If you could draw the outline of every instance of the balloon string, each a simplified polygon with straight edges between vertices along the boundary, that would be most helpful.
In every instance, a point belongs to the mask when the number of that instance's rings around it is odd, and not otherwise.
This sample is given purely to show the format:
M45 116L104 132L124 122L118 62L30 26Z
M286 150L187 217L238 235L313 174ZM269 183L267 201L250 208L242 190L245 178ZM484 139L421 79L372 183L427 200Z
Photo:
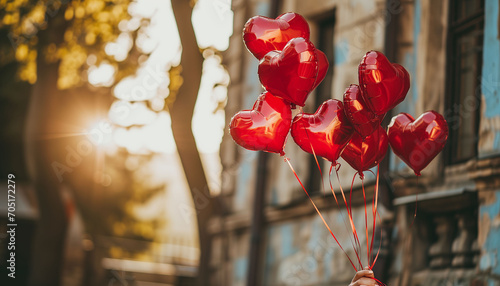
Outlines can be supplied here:
M376 256L375 257L370 268L373 268L379 256L381 247L382 247L383 233L381 229L380 236L379 245ZM379 219L380 224L381 223L381 219L379 213L377 212L376 214Z
M329 179L330 187L332 191L333 196L338 206L340 207L339 202L338 204L338 200L334 191L334 189L332 184L331 179L332 170L334 166L341 165L338 163L332 163L331 167L330 165L329 175Z
M415 205L414 214L412 222L410 226L410 229L412 229L414 223L417 215L418 199L419 189L418 184L418 180L420 176L420 175L421 174L417 175L417 184L416 182L417 188L416 194Z
M376 227L376 219L378 212L377 208L378 204L379 186L379 177L380 171L379 173L380 168L378 163L377 168L376 182L374 190L374 195L372 201L372 213L373 219L372 234L370 246L369 256L371 259L371 255L373 251L373 247L375 231ZM372 170L368 170L374 175L375 175Z
M314 158L321 176L321 186L324 196L325 198L326 196L326 191L324 187L324 185L323 174L313 146L309 137L308 130L304 128L304 131L310 143L310 147ZM335 200L337 205L340 210L340 206L339 204L332 185L330 179L330 187ZM349 238L358 259L359 261L359 254L357 250L356 252L355 244L352 237L350 235ZM347 221L343 212L340 212L344 222L346 229L349 229ZM334 165L333 162L331 166L330 165L330 170L329 177L331 176L331 172ZM340 168L340 164L336 163L335 162L335 166L339 166ZM299 110L302 112L302 109Z
M388 286L379 280L373 277L374 278L370 278L374 280L379 284L376 285L383 286Z
M354 249L359 263L361 267L361 269L363 268L361 260L359 256L359 251L360 247L359 238L357 234L356 228L353 221L352 215L352 211L349 210L349 208L340 180L338 172L339 168L336 168L336 174L339 185L341 192L346 208L350 222L351 226L352 233L357 246L357 250L355 247ZM352 191L352 187L351 185L351 189Z
M322 221L325 226L328 230L338 245L344 253L348 259L355 271L357 272L357 269L349 256L343 248L331 229L323 217L323 216L312 199L304 186L301 181L290 162L289 158L285 157L284 160L289 166L297 180L306 194Z
M349 210L352 217L352 197L353 187L356 175L359 173L357 172L355 172L355 173L352 180L350 189L349 198Z
M311 149L316 163L321 176L321 187L324 194L324 198L326 195L326 191L324 187L324 183L323 174L321 168L310 139L309 138L307 129L304 128L305 133L309 140ZM337 205L340 210L340 206L339 204L332 185L330 179L330 185L331 191L333 195ZM343 212L340 212L344 222L346 229L348 229L348 225L347 221ZM354 250L356 248L355 247L353 239L349 236L349 238L353 247ZM334 163L332 163L330 167L329 177L331 176L331 172L334 165ZM336 163L335 162L335 166L340 164ZM358 255L357 251L356 254Z
M370 265L370 250L369 245L370 247L368 232L368 223L367 210L366 197L364 183L364 179L361 179L363 196L364 201L365 217L365 231L366 239L367 257L367 265Z
M349 210L351 215L351 219L353 217L352 208L352 198L353 188L356 176L360 172L355 172L355 173L352 180L350 189L349 202ZM358 250L358 253L361 254L361 244L359 238L356 231L356 238ZM353 224L354 226L354 223ZM360 263L361 265L361 262Z
M324 182L323 175L321 168L316 155L310 139L309 138L307 128L306 130L304 126L304 131L305 131L307 138L308 136L308 141L310 142L310 146L316 163L319 171L320 172L321 180L321 188L323 192L324 197L326 197L326 190L324 186Z
M340 164L338 163L332 163L330 167L329 174L329 182L332 194L339 209L345 226L346 230L349 230L349 224L345 216L345 215L340 209L341 208L336 195L330 178L331 178L332 170L334 166L340 166ZM352 236L348 236L354 251L355 251L356 255L360 255L359 254L356 249L355 243Z

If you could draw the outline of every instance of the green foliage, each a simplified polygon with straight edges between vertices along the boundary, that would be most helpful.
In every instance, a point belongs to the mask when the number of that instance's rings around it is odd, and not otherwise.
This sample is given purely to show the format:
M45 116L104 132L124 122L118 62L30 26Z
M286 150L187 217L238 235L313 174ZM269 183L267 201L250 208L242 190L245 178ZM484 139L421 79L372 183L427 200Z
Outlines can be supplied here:
M119 61L105 52L105 46L109 43L114 42L121 33L128 33L135 40L138 30L121 29L130 18L127 9L132 0L120 0L116 1L106 0L44 0L40 1L28 0L20 0L10 1L2 0L0 4L0 35L5 35L10 40L1 43L0 64L5 64L11 61L16 61L20 63L18 74L19 78L32 84L36 82L36 72L37 58L50 62L60 61L58 88L66 89L82 85L86 80L83 72L93 65L98 65L104 61L111 63L117 71L115 82L117 82L122 78L133 73L137 64L137 59L141 54L133 44L127 61L120 59ZM45 30L56 17L63 16L65 23L61 43L52 41L40 43L38 36L40 31ZM143 18L145 26L149 20Z

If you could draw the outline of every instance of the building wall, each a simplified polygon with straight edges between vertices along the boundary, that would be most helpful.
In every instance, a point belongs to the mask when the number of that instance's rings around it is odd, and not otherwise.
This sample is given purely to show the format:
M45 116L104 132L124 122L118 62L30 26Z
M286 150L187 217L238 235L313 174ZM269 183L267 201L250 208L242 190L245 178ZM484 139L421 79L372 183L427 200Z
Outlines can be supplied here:
M500 81L499 9L497 0L485 0L484 30L480 105L477 156L464 162L449 164L444 150L422 173L418 180L408 167L391 152L387 152L387 164L381 164L379 219L374 243L382 246L375 269L377 276L389 285L421 285L447 283L459 285L499 285L500 265L497 250L500 245L500 129L499 85ZM257 256L259 268L250 274L257 275L259 285L347 285L354 273L351 264L323 224L284 159L277 154L260 155L237 146L226 131L221 150L223 167L221 209L209 226L213 234L212 285L245 285L253 257ZM234 15L234 32L224 61L231 77L226 109L227 121L239 110L251 108L258 95L263 91L257 76L257 61L245 48L240 34L244 24L250 17L257 15L272 16L289 11L297 12L307 19L311 28L311 40L318 45L319 24L327 17L335 17L333 41L334 59L329 68L333 69L331 98L341 99L344 90L352 83L357 83L357 67L363 55L370 50L384 51L392 61L404 65L411 75L411 87L406 99L387 118L404 111L415 116L432 109L444 114L451 108L447 102L449 39L448 35L449 1L416 0L412 1L283 0L279 2L279 11L274 11L275 1L260 0L244 1L235 0L232 4ZM350 232L346 224L346 213L342 201L339 205L321 190L308 190L346 252L357 264ZM363 265L367 264L364 206L361 181L356 178L353 189L353 215L361 246L360 255ZM310 164L310 155L300 150L289 137L284 151L305 186L316 166ZM332 183L338 195L341 186L349 192L354 173L348 164L339 159L341 166L339 172L340 183L332 175ZM258 178L264 178L262 220L252 219L255 195L259 190ZM368 172L364 182L368 205L373 197L375 177ZM313 112L318 104L313 93L306 103L305 112ZM322 162L325 189L329 192L328 175L329 163ZM253 253L250 246L257 239L258 251ZM368 222L368 238L372 236L372 224ZM258 227L252 229L252 221L257 221ZM264 171L266 176L258 177L259 171Z

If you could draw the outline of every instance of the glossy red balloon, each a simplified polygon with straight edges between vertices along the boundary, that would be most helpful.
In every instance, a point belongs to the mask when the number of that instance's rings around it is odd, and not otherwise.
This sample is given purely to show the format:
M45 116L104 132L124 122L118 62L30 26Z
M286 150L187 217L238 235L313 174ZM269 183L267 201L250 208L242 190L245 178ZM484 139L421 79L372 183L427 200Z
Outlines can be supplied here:
M275 95L300 106L304 106L306 100L309 94L315 86L318 77L319 69L318 57L314 45L304 38L295 38L290 41L282 51L272 51L266 54L261 60L258 69L259 78L265 89Z
M299 147L306 152L313 154L313 148L315 154L325 158L332 162L336 162L341 153L349 141L354 131L346 117L343 110L343 105L341 101L330 99L323 103L314 114L301 113L296 116L293 121L291 130L291 134L294 140Z
M232 117L230 124L230 133L234 141L239 145L247 149L257 151L263 151L284 154L283 150L292 120L290 103L278 97L274 96L270 92L265 92L259 96L255 103L252 110L248 110L240 111Z
M388 144L388 139L385 131L380 125L375 132L363 138L359 133L355 133L341 155L345 161L362 175L362 172L376 166L383 158L387 152Z
M394 153L403 160L406 164L412 168L417 176L420 176L420 172L431 162L444 147L448 136L448 127L447 123L442 115L434 111L427 111L415 120L411 115L405 113L401 113L397 116L393 117L388 127L388 134L389 142Z
M405 68L398 64L391 64L388 60L382 53L375 51L369 51L363 58L358 68L359 83L362 90L362 94L367 105L377 115L382 116L388 111L404 100L409 89L410 85L410 77Z
M377 115L368 108L362 96L361 91L358 85L352 84L346 90L343 96L344 109L346 114L357 133L363 138L371 134L376 130L377 130L385 114L383 115Z
M310 33L307 21L299 14L289 12L281 15L275 19L271 19L263 16L256 16L249 19L245 25L243 31L243 40L248 50L259 60L270 51L276 50L281 51L291 39L299 37L309 39Z

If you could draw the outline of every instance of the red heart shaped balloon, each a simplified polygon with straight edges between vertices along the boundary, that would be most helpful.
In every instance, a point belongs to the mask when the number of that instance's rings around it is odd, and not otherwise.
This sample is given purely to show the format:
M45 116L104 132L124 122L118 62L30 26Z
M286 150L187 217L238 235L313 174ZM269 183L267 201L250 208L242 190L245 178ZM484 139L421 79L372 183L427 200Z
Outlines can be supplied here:
M366 137L371 134L376 130L377 130L385 114L379 116L372 112L367 106L362 96L361 91L358 85L352 84L346 90L343 97L344 109L346 114L354 128L357 132L362 138Z
M290 40L294 38L300 37L308 39L310 35L308 23L301 15L294 13L285 13L274 19L261 16L256 16L249 19L245 25L243 31L243 40L248 50L259 60L270 51L277 50L281 51Z
M405 68L398 64L391 64L388 60L382 53L375 51L369 51L363 58L358 68L359 83L362 90L362 95L369 108L376 114L381 116L404 100L409 89L410 85L410 78L408 73Z
M355 132L341 156L345 161L362 175L362 172L375 166L382 160L386 153L388 146L388 139L385 130L380 126L372 133L364 138L359 134Z
M417 176L420 176L420 172L431 162L444 147L448 136L448 127L447 123L442 115L434 111L427 111L415 120L411 115L405 113L401 113L397 116L393 117L388 127L388 134L389 142L394 153L403 160L406 164L412 168Z
M344 114L342 102L331 98L323 103L314 114L301 113L294 117L291 129L291 134L294 140L299 147L306 152L313 154L313 148L315 154L325 158L332 162L336 162L341 153L350 139L354 131L352 127Z
M255 103L252 110L248 110L240 111L232 117L230 124L230 133L234 141L241 146L247 149L257 151L263 151L284 154L283 150L291 123L291 108L289 103L278 97L273 96L270 92L265 92L259 96Z
M303 38L295 38L290 41L282 51L272 51L266 54L261 60L258 69L259 78L265 89L273 94L293 103L298 105L303 106L310 92L315 86L318 76L319 67L318 58L314 44Z

